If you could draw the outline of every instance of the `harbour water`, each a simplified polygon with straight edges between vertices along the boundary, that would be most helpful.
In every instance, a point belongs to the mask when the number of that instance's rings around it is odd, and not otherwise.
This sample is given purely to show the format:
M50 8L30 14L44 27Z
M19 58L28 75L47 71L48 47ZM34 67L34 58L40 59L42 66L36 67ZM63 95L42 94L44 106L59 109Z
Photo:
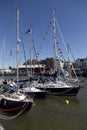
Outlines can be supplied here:
M65 97L67 96L61 97L63 96L59 97L53 96L51 95L46 97L46 99L39 99L34 100L34 104L30 111L16 118L12 119L9 120L0 118L0 123L4 128L6 130L87 130L87 78L81 78L81 80L83 80L80 90L77 96L75 97Z

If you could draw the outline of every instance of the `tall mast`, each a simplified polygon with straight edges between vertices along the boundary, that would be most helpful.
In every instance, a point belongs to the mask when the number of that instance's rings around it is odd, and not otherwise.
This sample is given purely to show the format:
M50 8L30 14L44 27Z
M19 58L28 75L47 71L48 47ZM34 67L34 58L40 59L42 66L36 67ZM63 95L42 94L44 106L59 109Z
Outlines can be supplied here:
M5 46L6 38L4 37L1 50L1 54L0 54L2 61L2 77L4 80L4 68L5 58L5 54L4 56L5 52Z
M30 75L32 78L32 64L33 66L32 61L32 28L30 28L29 37L30 35Z
M30 71L31 77L34 73L34 69L32 69L32 66L35 64L32 62L33 58L32 60L33 56L32 58L33 54L32 56L34 50L35 55L34 56L36 55L36 51L33 40L32 33L32 28L30 27L29 35L30 39L30 63L31 73ZM36 58L37 60L37 57Z
M17 41L16 48L17 60L17 83L19 79L19 71L18 67L19 63L19 41L20 43L19 34L19 8L17 8L16 17L16 43Z
M56 45L57 41L56 36L56 21L54 11L53 9L53 27L54 39L54 71L57 71L57 58L56 60L57 56L57 49Z

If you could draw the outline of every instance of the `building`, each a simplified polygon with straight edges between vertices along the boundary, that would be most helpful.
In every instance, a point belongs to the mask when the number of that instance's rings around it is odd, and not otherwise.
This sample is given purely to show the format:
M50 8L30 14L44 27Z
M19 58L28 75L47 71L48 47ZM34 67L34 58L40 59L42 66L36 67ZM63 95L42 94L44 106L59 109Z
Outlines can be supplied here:
M82 76L87 76L87 58L81 58L80 60L80 58L76 60L75 65L76 63L76 68L79 69L79 73L80 72Z
M3 73L7 74L10 74L11 72L11 70L9 69L0 69L0 74L5 74Z
M22 65L18 66L19 70L19 73L22 74L26 74L28 69L28 72L33 74L43 72L45 72L46 66L45 64L36 64L34 65L29 65L25 66L27 65Z
M77 68L87 68L87 58L82 58L80 59L81 58L77 59L75 63Z

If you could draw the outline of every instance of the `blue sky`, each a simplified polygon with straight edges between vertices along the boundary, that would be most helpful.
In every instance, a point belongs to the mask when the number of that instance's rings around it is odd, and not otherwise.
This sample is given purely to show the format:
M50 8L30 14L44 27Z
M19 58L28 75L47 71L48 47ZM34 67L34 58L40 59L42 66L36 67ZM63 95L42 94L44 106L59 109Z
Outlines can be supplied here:
M50 21L52 17L52 9L56 10L55 11L55 15L58 22L64 38L65 42L69 44L71 48L74 55L75 59L80 58L86 58L87 56L87 0L35 0L0 0L0 49L0 56L1 58L0 67L1 69L3 65L5 69L9 66L16 66L16 54L15 50L16 46L16 7L19 7L20 13L20 20L21 30L23 37L25 40L25 49L27 58L29 58L29 49L30 41L29 36L24 33L29 29L30 25L32 28L32 33L33 39L36 49L39 54L38 59L44 59L47 57L52 57L53 55L52 49L53 45L53 41L52 30L49 26ZM20 51L20 64L24 63L23 53L24 52ZM19 48L22 50L22 47L20 42ZM10 55L10 50L12 50L12 55ZM42 44L43 39L44 37L44 41ZM47 31L47 35L45 34Z

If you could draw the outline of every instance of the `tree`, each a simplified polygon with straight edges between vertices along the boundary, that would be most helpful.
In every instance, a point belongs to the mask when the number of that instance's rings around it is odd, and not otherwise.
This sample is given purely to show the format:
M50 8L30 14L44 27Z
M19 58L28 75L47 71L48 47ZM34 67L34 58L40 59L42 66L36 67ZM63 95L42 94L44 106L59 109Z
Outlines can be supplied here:
M9 70L12 70L12 68L13 67L9 66Z

